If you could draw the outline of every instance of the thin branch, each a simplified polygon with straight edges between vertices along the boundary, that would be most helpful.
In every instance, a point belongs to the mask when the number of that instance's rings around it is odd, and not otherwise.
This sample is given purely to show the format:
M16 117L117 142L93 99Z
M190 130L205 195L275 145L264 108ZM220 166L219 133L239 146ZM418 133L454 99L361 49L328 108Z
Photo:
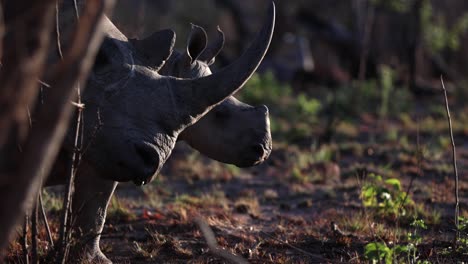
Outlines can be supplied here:
M38 258L38 198L37 196L34 202L34 206L32 214L31 223L31 234L32 244L31 242L32 248L31 252L32 254L32 262L33 264L37 264L39 263ZM38 192L40 192L41 188L39 188Z
M44 207L42 196L42 192L40 190L39 195L39 204L41 211L42 218L47 232L47 234L51 248L55 247L54 246L53 238L52 235L48 221L46 213Z
M33 264L37 264L39 263L38 258L38 210L39 197L38 197L41 191L42 186L42 182L37 192L36 196L34 200L34 207L32 212L31 227L32 253L32 262ZM30 130L32 127L32 120L29 108L29 106L27 110L28 111L28 115Z
M38 81L41 85L46 87L49 88L50 88L50 85L41 80L38 79Z
M28 226L28 220L29 222L28 216L26 213L24 217L23 232L21 237L21 241L23 256L25 263L25 264L29 264L29 257L27 240Z
M61 45L61 40L60 42L61 36L60 38L59 14L59 1L56 1L55 10L55 22L56 26L55 28L56 32L57 51L60 58L63 59L63 55Z
M70 225L71 220L69 219L72 214L68 214L71 210L72 198L74 191L74 183L79 162L81 161L81 146L78 145L81 140L80 131L83 129L81 120L83 107L77 107L78 110L77 117L74 144L74 149L71 162L70 174L67 181L67 185L66 192L64 198L62 213L62 219L61 223L59 245L61 263L65 263L66 259L67 259L69 243L68 242L71 234ZM77 85L78 103L76 104L81 105L81 98L79 85Z
M64 198L62 212L62 216L60 224L58 245L57 249L57 263L62 263L65 261L67 254L67 225L69 206L68 198L71 191L71 186L70 182L72 182L73 174L73 160L72 162L72 171L71 175L67 179L67 181ZM55 20L56 28L56 38L57 50L60 58L63 60L63 55L61 45L60 22L59 5L59 1L56 1L56 22Z
M75 15L77 19L78 21L79 19L79 12L77 2L76 0L73 0Z
M232 263L241 264L247 264L248 262L243 258L233 254L223 249L221 249L217 243L216 239L213 232L209 226L204 220L199 217L195 218L195 222L199 227L206 241L209 248L213 255L215 255Z
M64 200L60 232L57 261L60 263L65 263L68 254L69 244L70 226L72 221L69 219L71 207L72 197L74 191L74 187L73 185L76 174L76 169L78 164L81 159L81 150L77 148L80 141L80 131L82 128L82 113L83 107L77 107L78 111L77 116L74 145L74 150L71 163L70 175L67 182L67 188ZM88 37L86 30L89 30L100 21L95 19L101 16L92 17L103 11L104 4L99 2L88 2L84 9L84 15L88 17L78 20L78 24L82 24L83 28L82 32L78 31L76 36L78 40L93 40ZM69 56L73 57L81 54L85 50L81 50L80 43L73 42L70 51ZM79 80L76 82L77 96L78 100L77 105L82 105L81 98ZM98 47L95 42L94 45L95 53ZM89 45L85 41L82 45ZM96 12L96 8L101 10ZM87 65L89 70L90 64Z
M455 188L454 192L455 198L455 229L456 231L454 244L456 245L460 235L459 226L459 180L457 167L456 150L453 133L452 122L450 113L447 93L444 83L442 75L440 78L444 95L445 101L446 111L449 129L450 136L452 147L452 161L453 169L455 180Z
M3 8L1 4L0 6L0 39L3 39L5 32L5 26L4 19ZM1 40L0 43L0 66L2 65L1 62L3 53L3 44Z
M81 153L83 141L83 135L84 131L82 119L83 119L83 113L84 105L81 101L81 92L80 85L78 82L76 86L77 96L77 102L71 102L78 110L77 117L73 153L71 161L70 175L67 181L67 186L63 204L63 212L60 231L59 242L60 247L59 248L60 254L59 261L64 264L68 256L69 246L69 240L71 236L71 226L72 220L70 219L73 215L71 211L72 205L72 199L74 191L74 183L78 167L81 160L82 153ZM79 21L79 14L77 2L73 1L76 19ZM60 46L60 36L58 33L57 38L57 42ZM57 17L57 19L57 25L59 22Z

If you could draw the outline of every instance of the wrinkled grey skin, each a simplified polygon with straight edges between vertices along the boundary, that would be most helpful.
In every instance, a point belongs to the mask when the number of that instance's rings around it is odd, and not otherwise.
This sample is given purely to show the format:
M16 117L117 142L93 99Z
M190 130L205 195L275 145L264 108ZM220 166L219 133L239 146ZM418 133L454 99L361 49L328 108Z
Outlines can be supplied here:
M193 125L185 129L179 136L179 140L184 140L191 146L210 158L242 167L252 166L260 163L268 157L272 148L272 143L269 123L268 108L264 105L253 107L238 100L234 97L230 96ZM159 71L160 74L184 78L198 78L212 74L209 66L214 63L216 55L220 52L224 44L224 33L218 28L218 38L207 46L207 37L204 29L192 24L192 30L189 36L186 51L182 53L174 51L169 59Z
M143 47L148 47L152 43L160 45L166 40L159 35L153 35L141 41L129 40L107 19L107 36L102 46L83 96L83 101L86 106L84 113L84 154L76 177L72 211L77 216L75 234L83 244L74 247L87 262L111 263L99 249L99 241L105 219L108 204L118 182L131 181L138 185L147 183L156 175L171 152L181 132L201 118L213 108L241 88L258 66L267 50L273 32L275 11L273 3L266 23L251 46L242 57L232 64L216 73L201 78L181 79L159 75L158 71L171 54L174 40L168 41L167 52L137 52ZM260 107L259 113L263 109L263 130L258 137L262 142L255 143L263 148L239 165L256 164L268 156L271 145L266 108ZM48 184L62 183L72 149L73 129L71 129L59 159L54 168ZM186 136L187 142L197 137ZM226 160L230 159L237 163L235 158L227 156ZM159 49L166 50L166 46L156 46ZM216 155L215 151L210 151L207 155ZM201 137L210 136L209 131ZM252 133L247 129L245 133ZM204 150L200 147L202 154Z

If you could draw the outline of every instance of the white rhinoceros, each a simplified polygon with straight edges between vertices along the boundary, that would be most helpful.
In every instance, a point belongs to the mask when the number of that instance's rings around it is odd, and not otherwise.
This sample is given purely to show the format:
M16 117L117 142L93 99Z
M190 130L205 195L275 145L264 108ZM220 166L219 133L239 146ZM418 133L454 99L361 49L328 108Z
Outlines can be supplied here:
M255 71L266 53L273 33L275 17L275 9L272 3L265 24L247 51L235 62L212 75L209 69L209 61L203 60L214 47L208 47L203 57L203 49L190 47L185 55L175 54L169 62L181 61L182 56L200 54L190 60L190 74L168 70L165 74L183 77L179 78L161 75L160 69L171 54L174 40L169 31L164 34L157 33L143 40L129 40L106 18L106 37L98 55L82 99L86 106L84 111L83 156L75 182L75 192L73 200L73 211L77 218L75 224L87 260L103 262L110 262L99 249L99 241L105 219L108 203L118 182L133 181L136 185L146 184L157 174L168 157L178 139L186 140L192 147L213 158L241 166L249 166L263 161L271 152L271 138L269 129L268 112L266 106L254 107L243 104L231 96L240 89ZM71 134L65 142L62 152L49 180L50 184L64 183L69 154L73 151ZM213 109L214 110L195 126L191 126ZM217 53L212 53L212 60Z

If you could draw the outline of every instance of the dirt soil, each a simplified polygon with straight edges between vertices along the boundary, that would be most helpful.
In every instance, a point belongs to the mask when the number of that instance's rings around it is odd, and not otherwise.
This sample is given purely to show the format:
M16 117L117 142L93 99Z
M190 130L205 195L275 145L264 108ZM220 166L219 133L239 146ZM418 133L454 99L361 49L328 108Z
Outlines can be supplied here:
M451 245L453 238L454 183L450 162L450 147L438 157L424 156L418 160L415 153L417 134L409 132L408 137L413 140L408 148L394 142L378 140L379 144L365 142L328 146L334 155L331 161L313 162L307 157L316 155L317 150L287 146L276 146L267 164L244 170L233 169L205 159L183 148L176 150L163 175L156 184L140 189L123 183L117 192L118 202L130 211L131 220L109 218L103 235L102 244L107 256L117 263L222 263L227 261L211 253L195 219L202 219L213 229L219 248L242 257L252 263L365 263L364 246L371 241L384 241L388 244L405 242L403 234L411 229L409 224L416 215L425 220L429 227L423 234L423 240L418 247L420 258L440 263L451 263L468 260L467 253L444 253ZM381 175L385 178L395 177L401 180L404 190L408 190L411 180L410 196L419 207L420 212L407 217L381 216L363 206L360 196L363 183L370 174ZM458 152L458 166L460 177L460 206L465 216L468 203L468 182L466 177L468 152L461 147ZM375 137L380 133L363 122L359 129L356 139ZM432 139L420 134L420 148ZM299 170L299 177L295 168L301 159L305 159ZM464 142L465 135L457 135L457 142ZM144 203L149 199L158 205L152 206Z

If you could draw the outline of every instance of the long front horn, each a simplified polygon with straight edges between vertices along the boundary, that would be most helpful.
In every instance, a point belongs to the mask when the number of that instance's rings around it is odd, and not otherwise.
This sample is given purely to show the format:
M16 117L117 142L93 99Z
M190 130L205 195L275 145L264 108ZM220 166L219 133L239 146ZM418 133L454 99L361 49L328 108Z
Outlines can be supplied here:
M191 80L187 80L175 79L174 92L184 105L183 108L187 109L187 104L190 105L188 115L196 120L225 99L238 91L243 86L256 70L260 64L267 51L273 35L275 20L275 4L272 2L269 9L268 15L263 27L245 53L233 63L217 72L208 76Z

